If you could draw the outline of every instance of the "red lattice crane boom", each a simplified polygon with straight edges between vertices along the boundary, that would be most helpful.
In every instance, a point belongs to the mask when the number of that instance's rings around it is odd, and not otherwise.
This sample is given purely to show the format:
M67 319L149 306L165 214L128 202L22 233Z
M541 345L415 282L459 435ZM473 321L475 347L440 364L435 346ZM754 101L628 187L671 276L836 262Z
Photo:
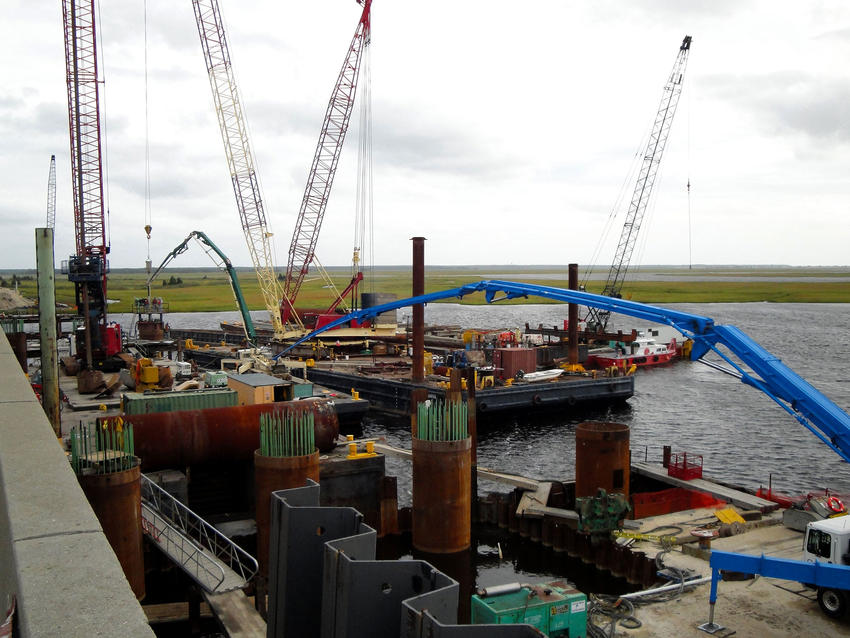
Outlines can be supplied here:
M74 204L76 254L70 257L67 267L69 278L75 285L77 305L83 311L85 322L85 353L87 367L92 368L93 357L100 359L109 354L102 351L101 341L107 329L106 302L107 268L107 248L104 215L98 66L94 0L63 0L64 32L70 139L70 151Z
M370 43L370 16L371 0L357 0L363 7L362 13L331 96L308 178L290 247L281 310L281 316L284 324L291 320L300 323L294 305L298 293L315 255L315 248L353 108L359 75L363 49Z

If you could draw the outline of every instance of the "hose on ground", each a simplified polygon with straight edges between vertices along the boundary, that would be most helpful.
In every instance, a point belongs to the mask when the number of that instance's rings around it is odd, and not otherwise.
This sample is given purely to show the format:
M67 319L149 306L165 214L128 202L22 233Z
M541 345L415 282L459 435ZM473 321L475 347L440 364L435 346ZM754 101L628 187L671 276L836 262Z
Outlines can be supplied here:
M632 601L614 596L597 595L593 594L590 597L587 620L588 632L594 638L613 638L617 625L630 629L638 628L643 625L634 615L634 606ZM597 622L597 617L606 618L607 622Z
M636 629L642 626L642 622L635 617L635 608L642 605L657 603L675 599L682 595L686 586L686 576L683 570L673 566L664 565L664 556L670 552L670 548L666 547L656 555L655 560L658 571L666 570L675 576L679 587L668 592L661 592L654 594L647 594L626 599L615 596L596 594L591 594L589 600L587 622L587 632L588 638L613 638L618 625L628 629Z

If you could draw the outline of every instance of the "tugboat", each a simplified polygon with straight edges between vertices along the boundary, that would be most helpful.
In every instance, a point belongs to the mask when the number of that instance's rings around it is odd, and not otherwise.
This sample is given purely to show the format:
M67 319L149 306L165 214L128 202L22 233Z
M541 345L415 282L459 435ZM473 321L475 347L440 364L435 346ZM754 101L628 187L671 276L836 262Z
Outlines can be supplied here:
M665 364L670 362L679 357L680 353L680 347L674 338L667 344L660 344L653 338L641 334L632 342L626 345L618 344L615 348L589 352L587 362L588 366L595 366L603 369L613 367L629 369L633 366L641 367Z

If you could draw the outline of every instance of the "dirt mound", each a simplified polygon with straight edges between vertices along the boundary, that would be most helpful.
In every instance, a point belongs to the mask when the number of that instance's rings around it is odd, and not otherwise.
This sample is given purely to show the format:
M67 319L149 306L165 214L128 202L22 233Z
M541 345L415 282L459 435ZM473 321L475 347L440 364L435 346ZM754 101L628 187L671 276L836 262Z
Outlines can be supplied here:
M0 311L5 310L9 310L17 308L36 305L34 301L21 296L16 290L0 288Z

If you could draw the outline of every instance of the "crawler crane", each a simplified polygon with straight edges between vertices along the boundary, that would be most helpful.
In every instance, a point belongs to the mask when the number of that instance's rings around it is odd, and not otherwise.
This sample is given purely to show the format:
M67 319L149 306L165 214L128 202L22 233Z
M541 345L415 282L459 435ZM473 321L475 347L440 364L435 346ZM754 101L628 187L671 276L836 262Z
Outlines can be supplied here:
M104 218L104 194L102 170L101 129L99 102L99 86L103 80L98 77L97 42L94 0L62 0L63 12L72 181L73 189L76 253L62 264L62 271L74 283L77 308L82 312L84 323L82 344L78 344L78 352L84 353L82 363L87 374L78 375L78 384L82 392L93 390L98 383L91 375L97 368L102 368L109 357L121 350L120 325L108 324L106 311L108 255Z
M262 196L248 134L248 129L236 83L218 0L193 0L196 21L204 56L241 223L258 281L264 304L268 311L275 335L279 337L283 334L279 305L282 294L275 273L270 232L267 225Z
M315 259L315 250L342 148L349 125L357 89L364 49L369 46L371 35L370 18L371 0L357 0L363 6L363 10L331 96L308 178L290 247L281 308L282 321L294 323L303 328L303 324L294 307L297 296L311 265ZM357 284L363 279L359 269L353 276L349 285L327 312L331 312L348 293L355 294Z
M680 47L675 63L662 92L662 97L648 142L643 154L641 166L613 261L601 294L619 299L640 229L653 189L681 93L683 81L691 44L691 36L685 36ZM604 332L610 315L610 311L589 307L586 321L594 327Z

